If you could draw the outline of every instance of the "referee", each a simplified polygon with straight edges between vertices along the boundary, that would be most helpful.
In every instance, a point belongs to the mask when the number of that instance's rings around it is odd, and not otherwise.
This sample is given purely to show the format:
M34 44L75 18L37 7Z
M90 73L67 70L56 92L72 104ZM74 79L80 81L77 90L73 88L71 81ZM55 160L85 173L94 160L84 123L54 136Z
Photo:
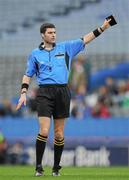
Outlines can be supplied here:
M39 86L37 97L36 102L37 100L37 110L39 122L40 129L36 139L36 169L35 176L40 176L44 175L44 171L42 165L42 160L47 140L50 126L51 117L53 117L54 123L54 162L52 170L52 176L60 176L59 170L61 169L60 162L62 153L64 146L64 129L65 119L69 117L70 99L71 98L70 91L67 84L68 83L68 79L72 58L85 48L85 45L89 43L110 27L110 23L111 19L105 20L101 27L99 27L92 32L88 34L83 36L83 38L63 42L59 43L56 43L56 29L55 25L50 23L46 23L41 25L40 30L42 41L38 48L34 49L31 53L28 59L26 71L22 81L20 98L16 108L18 110L22 105L22 104L26 105L27 100L26 96L30 81L34 74L36 75L37 82Z

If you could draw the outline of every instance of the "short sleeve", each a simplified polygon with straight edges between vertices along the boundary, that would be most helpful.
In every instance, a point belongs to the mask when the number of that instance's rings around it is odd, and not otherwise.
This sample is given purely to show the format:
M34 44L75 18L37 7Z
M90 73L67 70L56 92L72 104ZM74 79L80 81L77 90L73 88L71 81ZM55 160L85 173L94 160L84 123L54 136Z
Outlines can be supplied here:
M30 77L32 77L36 72L36 65L35 58L33 54L30 54L30 55L27 60L27 66L25 74L26 75Z
M84 42L80 37L80 39L68 41L65 43L66 50L68 54L71 58L77 55L80 51L84 50L85 46Z

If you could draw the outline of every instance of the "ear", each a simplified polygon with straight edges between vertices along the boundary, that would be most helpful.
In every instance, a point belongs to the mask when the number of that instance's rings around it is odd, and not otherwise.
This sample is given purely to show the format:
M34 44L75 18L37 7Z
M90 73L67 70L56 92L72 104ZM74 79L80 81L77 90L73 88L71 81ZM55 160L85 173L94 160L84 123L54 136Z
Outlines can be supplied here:
M42 39L44 39L44 34L42 32L41 35Z

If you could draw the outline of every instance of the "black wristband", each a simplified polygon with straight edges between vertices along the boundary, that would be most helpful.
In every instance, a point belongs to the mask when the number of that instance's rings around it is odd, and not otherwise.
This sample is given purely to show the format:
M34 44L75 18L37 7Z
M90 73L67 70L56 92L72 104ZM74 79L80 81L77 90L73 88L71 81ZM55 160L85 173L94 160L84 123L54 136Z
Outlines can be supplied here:
M93 32L94 36L97 37L101 34L98 30L99 29L95 29Z
M29 85L27 83L23 83L21 86L21 90L22 89L26 88L28 91Z
M27 92L26 91L22 91L21 94L26 94Z

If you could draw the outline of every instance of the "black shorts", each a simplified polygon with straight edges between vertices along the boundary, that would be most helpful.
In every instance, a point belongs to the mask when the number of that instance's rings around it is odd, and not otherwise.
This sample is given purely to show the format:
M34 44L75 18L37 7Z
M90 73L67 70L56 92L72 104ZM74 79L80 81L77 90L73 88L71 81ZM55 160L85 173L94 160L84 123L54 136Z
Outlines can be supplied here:
M52 115L54 119L65 118L69 117L70 104L71 94L69 89L67 85L63 84L64 85L42 85L39 87L36 100L37 104L37 112L39 117L45 116L46 117L52 117Z

